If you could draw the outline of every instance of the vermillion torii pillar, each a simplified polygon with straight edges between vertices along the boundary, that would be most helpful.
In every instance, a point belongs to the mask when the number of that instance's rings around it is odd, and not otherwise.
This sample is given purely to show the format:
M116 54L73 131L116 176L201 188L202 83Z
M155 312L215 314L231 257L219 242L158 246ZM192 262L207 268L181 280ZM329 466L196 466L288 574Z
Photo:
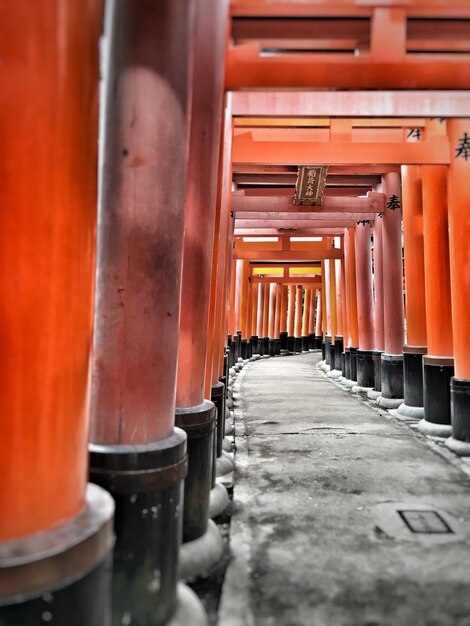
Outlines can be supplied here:
M311 303L311 290L305 287L304 292L304 304L302 320L302 352L308 352L309 330L310 307Z
M452 437L447 442L448 446L460 455L470 456L470 315L470 268L469 251L470 231L469 208L468 204L470 195L470 119L452 119L447 121L449 138L451 149L451 160L449 168L448 189L450 262L455 376L451 380L451 405Z
M406 344L403 348L404 402L398 409L399 414L412 418L419 419L424 418L423 397L423 356L427 351L425 293L425 276L423 226L423 213L421 175L421 168L417 166L402 166L403 225L405 285L406 294L405 303L406 331Z
M183 542L207 541L209 511L209 496L212 484L213 448L214 430L217 434L218 456L222 449L225 405L224 401L225 385L218 381L211 387L211 398L204 398L204 390L211 277L212 262L216 219L217 190L221 133L225 38L225 29L227 17L227 3L219 0L197 0L195 18L192 99L184 229L183 261L176 397L176 424L186 432L188 440L188 474L185 481L183 527ZM210 554L214 562L221 555L216 546ZM191 562L191 575L197 575L199 565ZM218 533L214 524L208 532Z
M373 277L374 283L374 349L373 353L374 369L374 390L367 393L370 399L377 399L381 391L381 356L384 350L384 307L383 296L384 292L383 281L383 266L384 262L383 255L383 215L379 215L374 222L373 234L374 246L373 258L374 260L374 273Z
M316 301L315 336L315 349L321 349L323 341L322 326L322 288L317 291Z
M394 172L387 172L383 178L383 189L386 196L386 206L383 218L383 255L384 259L383 270L384 300L384 351L381 357L381 395L377 399L377 403L387 408L397 408L403 401L403 369L404 317L402 259L401 204L400 174Z
M280 323L280 352L285 355L288 351L288 338L287 325L288 303L288 285L281 285L281 300Z
M102 20L102 3L88 0L81 2L52 0L44 3L3 3L0 30L2 57L0 114L2 118L2 152L0 156L2 217L1 242L2 269L0 279L2 298L2 366L0 448L0 624L19 626L52 622L60 626L101 626L110 624L110 559L113 540L113 500L102 488L87 484L89 408L89 383L91 350L97 189L96 173L98 122L98 44Z
M344 243L345 255L345 267L347 295L348 327L348 349L345 350L345 375L351 386L357 379L357 361L356 356L359 343L357 301L356 278L355 236L355 228L347 228L345 231Z
M316 295L316 290L313 288L309 290L310 292L310 305L308 325L308 349L312 351L315 347L315 317Z
M295 348L295 353L300 353L302 350L302 310L303 290L301 285L297 285L295 295L295 315L294 326Z
M325 344L325 364L332 369L334 369L334 365L331 361L332 331L331 300L331 277L329 260L322 261L322 272L324 277L325 313L325 321L324 332L326 333L324 338Z
M258 338L258 354L263 355L264 353L263 330L264 305L266 288L266 284L259 282L258 285L258 296L257 319L257 329L256 333Z
M294 335L295 331L295 301L296 287L292 284L288 284L288 306L287 321L288 343L288 352L295 352L295 339Z
M357 383L358 388L371 388L375 385L374 366L372 352L374 345L374 331L373 308L371 251L371 232L370 223L366 221L358 224L355 230L356 284L357 300L358 333L359 345L356 355Z
M447 183L448 167L443 165L433 166L426 165L421 167L423 200L426 308L428 354L423 357L423 392L424 418L418 425L419 431L434 436L449 437L452 431L451 422L450 384L454 371L449 247L447 196Z
M96 293L90 466L92 479L110 490L116 500L116 546L114 558L114 624L129 623L150 626L165 624L175 612L177 569L182 519L182 488L187 469L186 434L175 426L175 403L180 303L180 294L188 140L189 76L192 2L181 0L162 0L156 3L122 0L110 3L106 29L107 55L102 169Z
M331 261L335 267L336 299L336 329L334 354L335 362L335 369L342 373L343 365L344 335L343 302L345 296L344 287L342 280L342 260L336 259Z
M269 344L269 355L274 357L275 353L275 325L276 307L277 283L270 283L269 296L269 324L268 328Z
M251 343L251 355L259 354L258 339L257 328L258 330L258 314L259 292L259 283L252 282L251 287L252 293L251 300L252 312L250 345Z
M263 347L263 356L269 356L269 321L270 299L270 283L266 283L265 286L266 287L265 291L263 307L263 331L262 335Z
M281 319L282 297L282 285L277 283L276 288L276 303L275 318L274 341L275 355L280 355L280 335Z

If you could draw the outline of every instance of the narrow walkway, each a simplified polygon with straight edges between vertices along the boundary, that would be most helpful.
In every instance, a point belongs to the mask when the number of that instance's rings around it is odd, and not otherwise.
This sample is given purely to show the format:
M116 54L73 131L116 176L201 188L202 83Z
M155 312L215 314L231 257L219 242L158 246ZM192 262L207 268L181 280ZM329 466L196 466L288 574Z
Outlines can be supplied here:
M387 418L327 380L317 369L318 353L251 362L242 371L236 383L237 473L231 531L232 561L227 571L219 615L219 626L470 626L470 479L460 468L439 454L420 435L391 418ZM411 511L408 517L413 533L396 509ZM441 517L421 510L438 510Z

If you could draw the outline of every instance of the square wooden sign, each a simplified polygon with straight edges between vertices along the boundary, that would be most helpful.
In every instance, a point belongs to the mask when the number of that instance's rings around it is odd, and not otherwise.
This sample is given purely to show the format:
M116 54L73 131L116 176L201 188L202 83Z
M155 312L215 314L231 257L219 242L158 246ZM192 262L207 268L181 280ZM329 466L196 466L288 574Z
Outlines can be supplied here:
M328 166L308 165L310 166L299 166L295 193L293 201L293 205L307 205L322 206L323 202L323 197L327 174Z

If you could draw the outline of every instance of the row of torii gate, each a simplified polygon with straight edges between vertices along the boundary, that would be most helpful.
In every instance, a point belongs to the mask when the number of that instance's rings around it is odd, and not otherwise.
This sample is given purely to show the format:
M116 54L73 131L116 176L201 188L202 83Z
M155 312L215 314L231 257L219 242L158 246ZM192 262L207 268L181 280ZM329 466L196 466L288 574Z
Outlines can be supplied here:
M469 305L470 89L469 10L465 3L417 2L306 2L266 0L108 0L105 7L95 0L53 0L31 4L0 2L2 149L0 166L3 351L0 446L0 626L51 623L73 626L195 624L206 622L200 603L177 578L194 576L207 554L220 555L220 535L210 519L226 507L227 496L216 477L234 467L223 447L229 365L253 353L276 353L322 347L332 375L340 372L360 389L380 395L379 402L421 419L423 432L449 437L449 448L470 455L470 336ZM291 205L299 164L329 166L323 206L301 207Z

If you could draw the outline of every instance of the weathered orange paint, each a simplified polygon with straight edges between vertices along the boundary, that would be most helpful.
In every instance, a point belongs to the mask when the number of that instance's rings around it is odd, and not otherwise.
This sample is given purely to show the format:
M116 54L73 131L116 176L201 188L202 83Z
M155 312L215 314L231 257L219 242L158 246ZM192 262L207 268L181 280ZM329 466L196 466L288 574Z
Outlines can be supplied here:
M276 285L276 303L275 314L274 335L274 339L278 339L280 335L280 325L281 305L282 285L278 283Z
M447 182L448 168L444 166L423 166L421 171L422 181L425 271L426 315L428 354L434 356L444 356L451 357L453 353L453 339L449 248L449 231L447 201Z
M316 296L317 290L312 288L309 289L310 297L310 307L309 311L308 330L308 334L315 333L315 312Z
M251 283L251 325L250 336L256 336L257 330L257 322L258 300L258 285L254 283Z
M295 328L295 300L296 286L289 284L288 287L288 307L287 328L288 336L293 337Z
M242 339L247 339L248 322L247 318L248 306L249 276L249 261L242 261L241 282L240 309L240 327L236 330L240 330L242 334Z
M343 300L344 298L341 271L341 266L342 260L334 260L335 265L336 287L336 305L337 327L337 336L342 337L343 335Z
M263 283L258 283L257 288L258 286L258 298L257 319L256 332L255 334L259 337L263 337L263 320L264 310L265 292L267 288L267 285Z
M310 313L311 295L311 291L308 289L304 289L304 303L302 321L302 328L301 330L302 336L308 336L308 329Z
M228 0L219 0L208 4L197 3L195 12L192 99L184 233L182 282L178 354L178 369L176 393L176 406L180 408L200 405L204 398L204 384L206 368L206 350L211 361L214 347L215 323L214 301L209 314L211 299L211 273L214 290L217 282L217 257L219 241L220 217L216 212L220 150L222 111L225 39L225 28L228 12ZM210 323L212 332L206 333Z
M275 338L275 323L276 305L276 301L277 283L270 283L269 288L269 315L268 336L271 340Z
M402 354L404 341L404 310L402 264L401 208L393 209L387 208L384 213L383 220L383 255L384 259L383 270L384 298L384 351L388 354ZM401 205L400 175L394 172L389 172L383 176L383 187L387 197L396 196Z
M345 229L345 264L347 287L349 310L349 347L357 348L359 345L358 316L357 305L356 274L355 238L355 228Z
M360 350L373 350L375 345L374 336L372 282L371 247L371 233L370 224L358 224L355 230L355 250L356 272L357 312L359 342L358 346Z
M0 255L1 259L2 327L0 458L0 540L4 541L47 530L79 513L83 506L87 473L87 452L97 189L96 175L98 120L98 41L101 29L102 3L94 0L80 2L52 0L38 3L3 3L0 12L0 42L2 65L0 75L2 138L0 161L2 220Z
M287 332L287 323L288 301L288 285L282 283L281 295L281 299L280 322L280 332Z
M228 330L229 334L233 337L236 333L235 307L236 301L236 260L233 260L231 266L230 284L229 303Z
M374 260L374 347L376 351L384 351L384 305L383 266L384 262L383 255L383 219L379 219L375 221L373 230L374 246L373 256Z
M317 292L316 310L315 333L316 337L322 336L322 293L323 289L319 289Z
M303 290L301 285L296 285L295 304L295 313L294 332L294 336L299 339L302 335L302 308Z
M423 235L423 215L421 175L421 168L417 166L402 166L402 196L404 255L405 285L406 346L427 346L426 323L424 246Z
M451 285L455 377L470 379L470 354L468 348L470 344L470 248L469 244L470 238L469 202L470 192L470 160L457 156L461 141L465 135L470 138L470 121L466 119L453 119L448 121L448 134L452 149L452 160L449 168L448 185L448 205Z
M269 336L269 320L270 298L270 284L265 284L266 290L265 290L263 306L263 314L262 337L265 338Z

